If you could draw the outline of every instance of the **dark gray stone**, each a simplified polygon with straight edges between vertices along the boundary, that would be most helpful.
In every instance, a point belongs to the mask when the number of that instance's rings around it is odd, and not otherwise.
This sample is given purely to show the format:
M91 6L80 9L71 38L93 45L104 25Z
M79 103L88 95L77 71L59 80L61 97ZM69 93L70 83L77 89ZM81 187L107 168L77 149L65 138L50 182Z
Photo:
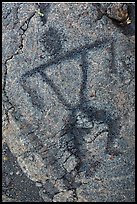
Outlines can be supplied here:
M133 192L134 190L134 135L135 122L134 118L135 92L134 93L135 85L134 77L135 65L134 4L98 3L3 3L3 96L3 123L4 131L3 135L11 150L16 157L22 169L28 177L34 181L43 185L39 193L45 202L60 201L83 201L105 202L109 199L117 203L121 200L130 202L134 200ZM125 192L129 190L128 198ZM122 14L123 16L119 16L119 9ZM117 193L119 189L122 193Z

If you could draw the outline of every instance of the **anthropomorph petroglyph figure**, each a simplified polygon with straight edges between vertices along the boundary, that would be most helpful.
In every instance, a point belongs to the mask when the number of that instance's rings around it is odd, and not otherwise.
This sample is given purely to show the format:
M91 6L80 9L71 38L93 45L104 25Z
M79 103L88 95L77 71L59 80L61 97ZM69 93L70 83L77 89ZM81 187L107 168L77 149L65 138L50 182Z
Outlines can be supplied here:
M23 171L33 180L42 182L43 186L39 192L44 201L56 201L62 199L69 201L79 201L81 196L89 201L92 197L89 192L90 185L93 190L92 182L100 174L102 174L111 166L109 158L115 158L116 162L123 156L123 150L121 146L124 136L123 130L127 108L132 106L128 99L127 93L128 87L133 86L133 76L129 69L134 60L131 53L132 51L133 41L129 42L126 35L113 25L111 19L104 15L98 20L98 7L93 4L85 3L86 4L71 3L39 4L25 4L29 14L30 6L34 14L27 24L27 28L21 36L22 52L14 54L6 62L7 71L6 75L5 92L10 103L13 108L8 113L10 121L9 126L5 133L9 145L13 150ZM26 20L22 3L18 9L19 14ZM12 143L7 132L10 130L14 143ZM102 184L98 183L97 189L104 188ZM87 191L89 195L86 199L85 192ZM131 52L127 48L131 45Z

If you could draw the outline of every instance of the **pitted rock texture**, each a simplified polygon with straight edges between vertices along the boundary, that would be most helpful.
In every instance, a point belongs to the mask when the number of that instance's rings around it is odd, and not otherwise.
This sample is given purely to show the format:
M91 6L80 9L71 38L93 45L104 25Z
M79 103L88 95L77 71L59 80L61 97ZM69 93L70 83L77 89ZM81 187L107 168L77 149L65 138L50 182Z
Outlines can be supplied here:
M134 12L134 4L119 4L75 3L3 3L3 123L3 137L9 146L12 152L17 158L18 163L26 175L32 180L37 183L41 183L39 194L45 202L109 202L134 202L134 192L134 114L134 96L135 92L134 87L135 83L134 79L135 59ZM130 25L118 25L113 21L114 13L107 13L112 10L110 8L126 9L127 14L131 20Z

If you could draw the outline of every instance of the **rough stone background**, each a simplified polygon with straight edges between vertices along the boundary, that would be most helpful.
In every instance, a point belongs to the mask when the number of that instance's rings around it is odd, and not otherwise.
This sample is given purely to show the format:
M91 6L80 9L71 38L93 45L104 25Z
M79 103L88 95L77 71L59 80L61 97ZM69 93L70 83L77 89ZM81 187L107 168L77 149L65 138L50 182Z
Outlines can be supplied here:
M131 202L135 201L134 171L135 147L134 143L135 137L134 129L135 125L135 81L134 77L135 65L135 3L124 4L120 3L2 3L2 66L3 118L3 202L11 198L15 201L26 202L34 201L43 202ZM5 151L9 151L10 157L6 155ZM24 180L22 187L19 183Z

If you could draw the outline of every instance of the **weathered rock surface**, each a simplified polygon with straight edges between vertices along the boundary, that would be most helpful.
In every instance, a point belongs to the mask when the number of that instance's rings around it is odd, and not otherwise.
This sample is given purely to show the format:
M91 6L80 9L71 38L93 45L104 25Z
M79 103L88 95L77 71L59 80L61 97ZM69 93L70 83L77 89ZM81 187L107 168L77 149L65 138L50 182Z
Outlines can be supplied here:
M135 100L135 84L134 75L135 63L134 4L116 4L68 3L3 3L2 9L3 21L3 31L2 35L3 47L3 137L12 152L17 158L18 163L24 172L31 180L42 184L39 194L45 202L78 202L82 201L86 202L133 202L135 198L134 189L134 156ZM118 16L117 12L110 12L115 10L124 9L124 20Z

